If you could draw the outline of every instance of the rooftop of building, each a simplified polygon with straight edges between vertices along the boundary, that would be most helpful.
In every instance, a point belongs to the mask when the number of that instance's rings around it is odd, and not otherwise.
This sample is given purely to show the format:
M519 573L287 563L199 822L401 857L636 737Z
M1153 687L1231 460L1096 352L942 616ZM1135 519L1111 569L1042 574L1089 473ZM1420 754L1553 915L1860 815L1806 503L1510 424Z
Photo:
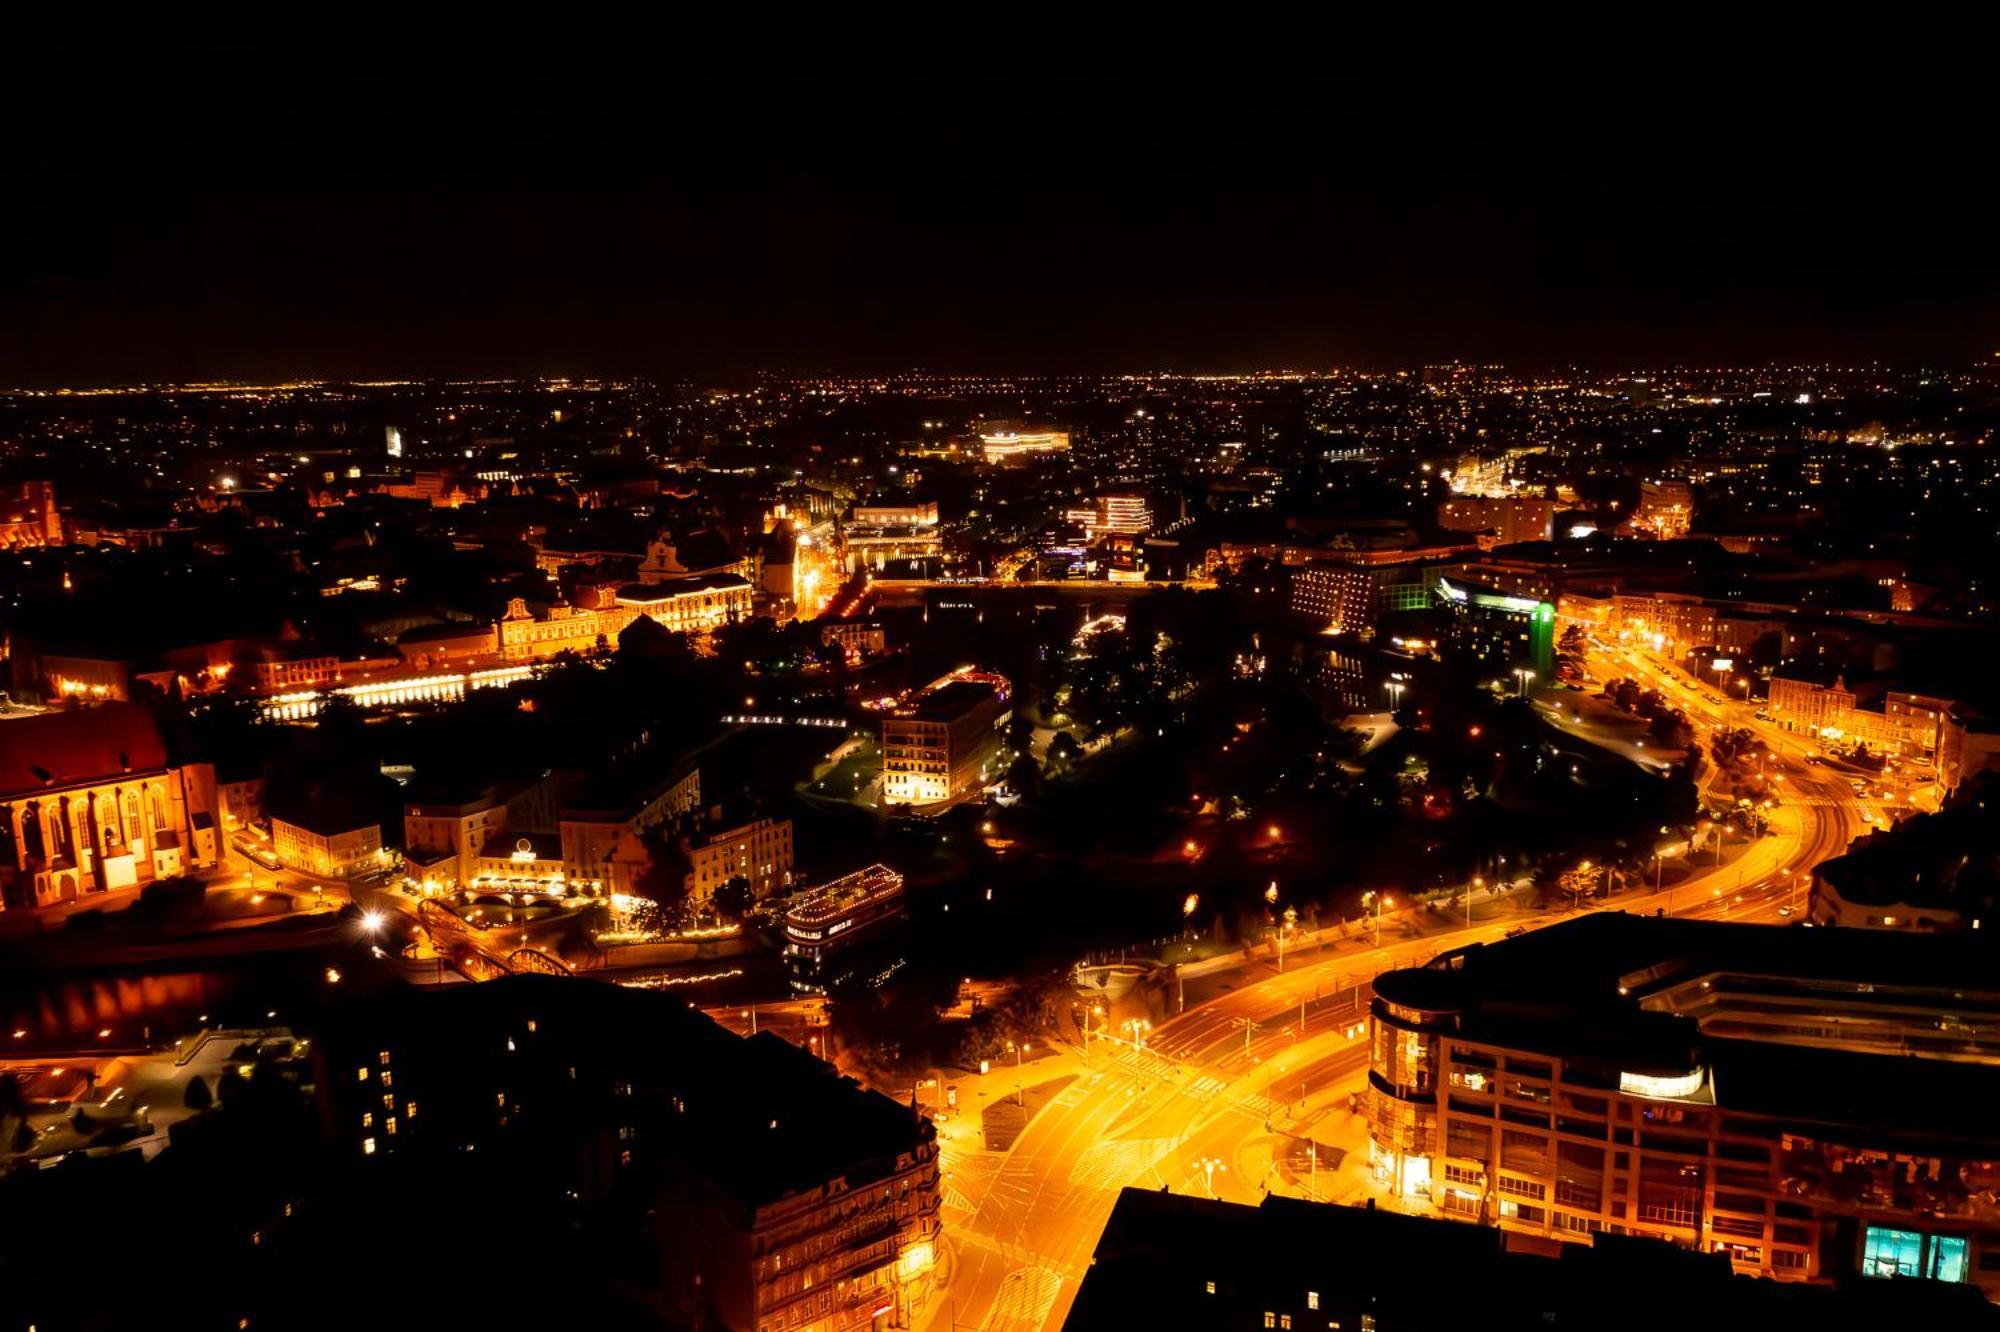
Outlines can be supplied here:
M947 722L962 716L974 708L997 697L1004 697L1003 686L993 678L948 677L926 689L896 713L897 717L928 721Z
M749 589L750 583L736 573L703 573L651 583L627 583L617 590L617 599L624 604L660 604L681 597L705 592Z
M1706 1069L1700 1098L1730 1109L1796 1122L1863 1128L1882 1138L1939 1138L1985 1154L2000 1150L2000 1129L1984 1109L2000 1094L2000 1069L1970 1035L1960 1049L1947 1038L1894 1055L1769 1039L1719 1039L1684 1012L1711 996L1716 1002L1776 994L1773 1006L1797 1016L1815 1003L1846 1009L1872 1009L1897 1022L1929 1013L2000 1014L1993 949L1984 934L1933 936L1882 931L1731 924L1602 911L1497 942L1447 952L1426 967L1386 973L1375 982L1378 999L1426 1014L1465 1040L1564 1059L1567 1077L1617 1088L1626 1073L1671 1077Z
M1852 845L1846 854L1820 864L1815 873L1847 901L1858 904L1903 903L1952 907L1976 915L1991 904L1995 895L1995 866L2000 863L2000 775L1981 773L1944 810L1903 819L1892 831L1876 832Z
M514 1092L541 1071L555 1080L574 1067L600 1079L629 1083L640 1098L668 1098L677 1141L690 1148L681 1162L745 1205L759 1206L845 1176L851 1183L874 1177L933 1136L929 1123L895 1100L863 1088L818 1058L769 1032L740 1038L674 996L580 979L524 974L478 984L430 989L398 985L339 1013L326 1039L337 1050L390 1048L400 1075L432 1059L441 1074L484 1096L481 1063ZM509 1057L530 1024L548 1063Z
M12 797L102 781L163 768L168 762L168 751L157 724L144 707L130 702L108 702L92 706L61 710L10 720L0 731L0 797Z
M1257 1206L1127 1188L1118 1198L1066 1321L1065 1332L1134 1327L1253 1327L1284 1310L1288 1325L1403 1328L1684 1327L1691 1318L1721 1327L1801 1325L1971 1327L2000 1326L2000 1315L1974 1287L1908 1279L1860 1281L1838 1288L1735 1276L1727 1259L1645 1239L1601 1234L1552 1252L1542 1243L1462 1222L1269 1196Z

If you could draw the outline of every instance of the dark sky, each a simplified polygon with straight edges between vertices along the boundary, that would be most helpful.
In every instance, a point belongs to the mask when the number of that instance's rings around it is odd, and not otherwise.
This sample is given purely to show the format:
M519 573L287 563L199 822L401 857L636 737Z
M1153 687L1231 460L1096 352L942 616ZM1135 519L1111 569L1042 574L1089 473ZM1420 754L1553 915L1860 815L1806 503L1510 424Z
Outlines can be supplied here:
M1320 31L1166 50L1117 40L869 45L676 30L574 39L298 34L85 42L75 35L11 43L0 63L0 384L296 374L709 373L747 369L1094 368L1385 365L1451 356L1611 365L1817 357L1968 360L2000 352L2000 140L1989 71L1886 51L1671 55L1636 63L1629 40L1587 56L1429 59Z

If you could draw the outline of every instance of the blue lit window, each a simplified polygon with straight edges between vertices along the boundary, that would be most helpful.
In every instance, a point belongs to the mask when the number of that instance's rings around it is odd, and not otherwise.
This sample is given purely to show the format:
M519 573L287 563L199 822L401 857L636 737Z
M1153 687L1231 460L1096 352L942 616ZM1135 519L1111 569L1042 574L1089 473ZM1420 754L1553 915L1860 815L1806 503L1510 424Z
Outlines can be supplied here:
M1867 1228L1861 1275L1873 1277L1917 1276L1922 1273L1923 1236L1916 1232L1872 1226Z
M1961 1282L1967 1280L1967 1242L1963 1237L1941 1236L1930 1236L1931 1250L1928 1273L1933 1279L1949 1282Z

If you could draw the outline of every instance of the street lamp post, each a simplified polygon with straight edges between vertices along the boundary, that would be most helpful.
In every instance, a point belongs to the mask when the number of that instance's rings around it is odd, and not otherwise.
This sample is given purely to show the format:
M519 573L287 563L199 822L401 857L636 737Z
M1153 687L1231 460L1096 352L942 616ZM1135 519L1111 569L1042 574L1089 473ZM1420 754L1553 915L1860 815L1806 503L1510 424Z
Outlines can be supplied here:
M1213 1184L1213 1176L1219 1170L1226 1172L1226 1165L1218 1157L1207 1156L1199 1159L1194 1163L1195 1168L1204 1172L1205 1184L1212 1199L1217 1197Z
M1028 1047L1030 1043L1024 1041L1018 1044L1009 1040L1006 1047L1016 1055L1017 1070L1016 1089L1017 1103L1024 1107L1025 1103L1022 1088L1022 1061L1024 1052Z

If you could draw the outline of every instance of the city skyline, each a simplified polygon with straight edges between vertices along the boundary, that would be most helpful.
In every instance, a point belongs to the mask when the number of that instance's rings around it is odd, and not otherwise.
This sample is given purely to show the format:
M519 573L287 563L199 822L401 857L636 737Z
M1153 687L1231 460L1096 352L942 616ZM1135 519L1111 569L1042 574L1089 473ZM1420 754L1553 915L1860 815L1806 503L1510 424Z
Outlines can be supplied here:
M1413 37L1378 36L1346 12L1239 33L1160 16L662 14L618 27L284 14L254 27L16 33L0 61L0 870L0 1332L591 1327L609 1332L1068 1332L1127 1327L1326 1332L1462 1327L2000 1326L2000 654L2000 256L1980 40L1858 41L1675 14L1504 33L1436 15Z

